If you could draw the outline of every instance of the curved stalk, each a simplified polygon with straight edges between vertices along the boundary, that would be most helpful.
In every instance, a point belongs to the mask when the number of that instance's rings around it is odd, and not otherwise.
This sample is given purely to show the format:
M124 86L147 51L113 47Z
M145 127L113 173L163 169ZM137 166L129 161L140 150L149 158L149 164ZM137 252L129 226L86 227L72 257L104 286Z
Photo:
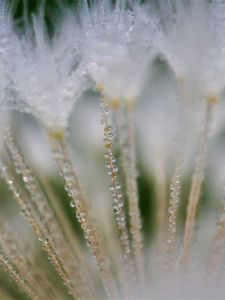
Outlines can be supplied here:
M110 123L109 114L110 110L104 97L104 95L101 100L102 111L103 115L104 137L105 154L107 173L111 180L111 184L110 189L112 193L113 201L113 206L117 228L118 228L120 241L122 250L122 262L124 266L125 275L124 288L125 293L129 292L129 288L134 280L134 268L131 253L131 246L126 222L126 218L124 206L124 200L118 175L118 168L115 156L114 157L112 140L113 134L113 129Z
M205 175L206 157L207 152L208 148L209 135L213 108L218 99L214 96L210 96L207 100L204 122L199 142L195 165L194 174L193 172L191 187L188 202L187 213L185 225L183 243L183 247L182 254L180 262L181 267L185 270L187 269L191 253L191 249L194 232L196 214L199 201L201 195L202 187Z
M29 167L25 163L21 154L15 143L9 129L5 137L5 142L15 167L17 173L21 174L25 187L30 194L29 201L26 201L26 196L20 193L18 186L15 179L9 175L7 169L2 169L2 176L21 208L26 218L31 225L35 233L42 244L43 251L46 251L50 261L58 274L62 279L70 294L74 295L75 298L85 295L89 295L90 291L88 286L85 282L85 275L79 270L77 268L76 258L72 254L69 248L56 218L51 210L45 197ZM76 286L79 281L79 287Z
M39 298L26 281L17 271L13 265L7 257L0 251L0 266L4 267L3 268L16 283L28 296L30 298L34 300L38 300Z
M139 200L138 193L137 181L136 158L135 139L134 135L133 106L127 102L124 112L122 107L116 110L115 111L115 121L117 129L117 136L118 138L121 162L122 167L125 181L126 192L128 201L129 217L130 229L132 242L132 246L134 254L135 265L137 272L137 276L140 284L143 289L145 278L144 260L143 247L143 239L141 231L142 226L141 222L140 211L138 204Z
M59 132L49 130L48 135L50 143L60 175L63 177L65 184L65 189L72 200L70 205L75 211L76 217L79 222L84 233L84 236L92 254L95 259L100 272L101 280L109 299L117 298L117 292L111 269L109 265L105 254L102 248L102 244L99 237L90 214L90 209L88 206L85 195L78 176L76 172L70 157L65 138L63 130Z

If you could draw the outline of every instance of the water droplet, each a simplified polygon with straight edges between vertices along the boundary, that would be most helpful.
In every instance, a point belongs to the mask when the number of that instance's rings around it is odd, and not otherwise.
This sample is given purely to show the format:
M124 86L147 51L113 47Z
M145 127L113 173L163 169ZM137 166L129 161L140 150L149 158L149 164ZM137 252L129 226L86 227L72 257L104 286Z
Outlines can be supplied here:
M108 152L107 151L104 155L104 156L106 159L110 157L110 153Z
M23 181L26 183L28 183L29 179L27 176L23 176Z
M15 191L15 196L18 197L20 196L19 191L19 189L17 187Z
M112 163L115 164L116 162L116 158L113 157L112 159Z
M116 188L117 190L121 189L121 185L120 184L116 184Z
M116 167L117 166L113 167L113 173L117 173L118 172L118 168Z
M47 238L43 241L44 245L48 245L49 243L49 238Z
M75 206L75 201L71 201L70 203L70 207L74 208Z

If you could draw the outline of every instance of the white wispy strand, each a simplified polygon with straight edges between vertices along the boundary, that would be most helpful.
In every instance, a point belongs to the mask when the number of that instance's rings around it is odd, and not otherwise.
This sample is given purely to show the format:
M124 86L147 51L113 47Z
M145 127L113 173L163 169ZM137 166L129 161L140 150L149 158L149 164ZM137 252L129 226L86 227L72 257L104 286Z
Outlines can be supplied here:
M192 91L192 97L196 99L199 94L204 97L214 94L219 95L224 87L225 69L225 60L222 59L224 50L224 38L221 29L221 12L219 17L219 11L224 10L222 1L212 1L212 3L205 1L176 1L162 0L160 3L160 12L161 22L158 23L159 31L156 43L159 50L164 56L175 73L177 79L185 79L187 84ZM193 93L198 91L198 95Z
M89 8L87 1L82 2L80 16L80 36L83 57L90 75L96 84L103 84L105 93L108 98L126 99L127 98L136 98L141 89L146 74L147 68L154 56L154 52L151 47L150 39L154 34L152 23L154 18L150 19L147 15L144 8L137 3L132 5L130 9L125 7L126 1L117 0L114 6L110 1L104 1L94 1Z
M68 123L68 119L73 107L80 95L87 85L85 74L79 64L79 58L76 52L75 47L71 47L66 30L70 28L67 26L62 26L62 30L57 33L50 42L41 16L33 19L33 27L31 32L27 31L26 35L17 37L14 33L13 41L15 50L11 54L12 66L11 78L13 83L13 87L20 98L19 104L21 109L31 113L43 122L47 127L54 128L65 128Z

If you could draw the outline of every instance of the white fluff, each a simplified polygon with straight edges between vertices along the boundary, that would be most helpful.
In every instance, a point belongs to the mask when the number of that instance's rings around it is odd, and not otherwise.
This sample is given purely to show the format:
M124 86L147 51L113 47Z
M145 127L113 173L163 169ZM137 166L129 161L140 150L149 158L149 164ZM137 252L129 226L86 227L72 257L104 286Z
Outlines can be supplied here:
M80 15L81 27L80 31L81 39L82 53L89 72L95 83L103 85L106 94L110 99L115 98L119 99L132 98L136 98L141 90L148 66L150 64L154 54L151 45L151 39L154 35L153 20L148 17L145 9L136 3L129 10L125 6L125 1L121 0L117 0L114 7L109 1L94 1L90 8L85 0L82 6Z
M79 62L79 57L74 46L72 44L67 31L71 29L66 23L50 42L45 31L45 28L42 22L42 18L35 18L33 24L33 31L28 33L23 37L14 36L13 42L15 47L11 54L12 66L11 78L13 83L13 87L17 92L20 99L19 103L23 110L30 112L47 126L52 128L59 127L66 127L68 123L68 119L74 105L81 93L86 87L85 75Z
M219 95L224 87L225 81L225 66L224 51L225 41L222 17L225 11L224 3L221 1L197 1L193 0L187 1L178 1L162 0L160 3L160 11L161 21L158 23L160 39L156 41L159 50L167 60L174 71L177 78L185 79L191 90L196 89L204 96L213 95Z

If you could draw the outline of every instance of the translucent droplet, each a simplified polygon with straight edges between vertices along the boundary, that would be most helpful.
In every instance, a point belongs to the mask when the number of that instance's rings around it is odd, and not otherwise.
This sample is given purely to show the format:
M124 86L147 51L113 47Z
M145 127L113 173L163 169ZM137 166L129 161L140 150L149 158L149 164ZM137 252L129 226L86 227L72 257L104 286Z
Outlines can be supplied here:
M104 155L104 156L106 159L110 157L110 153L108 152L107 151Z
M117 190L121 189L121 185L119 184L117 184L116 187Z
M29 179L27 176L23 176L23 181L26 183L28 183Z
M113 173L117 173L118 172L118 168L117 167L113 167Z
M112 163L115 164L116 162L116 158L112 158Z
M50 239L46 238L43 243L46 245L50 244L49 243L49 240Z
M114 185L111 185L110 188L111 191L114 191L115 189Z
M108 132L108 137L111 138L113 137L113 133L112 132Z
M71 201L70 203L70 207L74 208L75 206L75 201Z

